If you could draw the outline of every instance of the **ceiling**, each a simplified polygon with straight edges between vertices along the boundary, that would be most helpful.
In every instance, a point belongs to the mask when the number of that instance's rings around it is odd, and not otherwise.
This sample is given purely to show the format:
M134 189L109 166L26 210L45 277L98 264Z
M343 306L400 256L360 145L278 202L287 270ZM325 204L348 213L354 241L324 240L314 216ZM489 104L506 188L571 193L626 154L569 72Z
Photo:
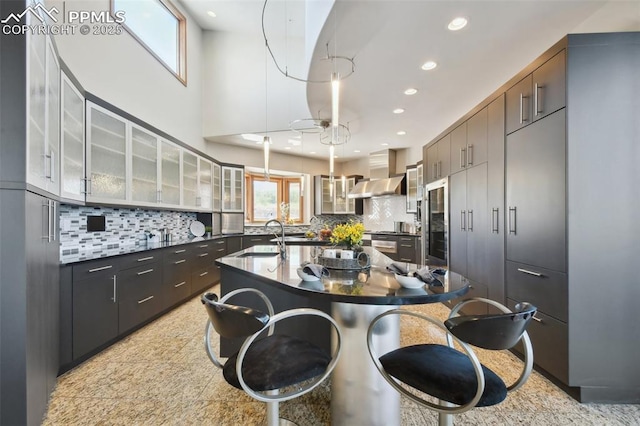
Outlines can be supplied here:
M265 26L268 39L307 38L304 42L313 47L306 58L290 59L285 48L274 49L274 55L281 68L293 62L306 64L296 68L296 76L306 79L329 80L332 63L323 59L328 54L353 58L356 72L341 81L340 104L340 123L348 127L351 135L349 143L336 147L338 161L362 157L371 152L385 149L420 148L479 103L567 33L577 32L640 31L640 0L626 1L522 1L336 0L268 0L265 16ZM180 0L204 30L241 33L263 42L261 19L264 2L260 0ZM291 112L290 94L275 94L268 88L270 109L288 109L289 121L309 117L331 119L331 85L308 83L306 87L306 107ZM281 124L276 128L268 128L273 150L314 157L328 158L328 146L321 144L318 135L305 133L302 145L294 143L301 135L287 130ZM221 128L219 134L205 135L206 140L261 149L257 142L243 139L236 130L232 135ZM265 128L265 117L264 113L245 117L247 132ZM447 29L447 24L458 15L468 18L468 26L456 32ZM438 64L434 70L424 71L420 66L430 59ZM417 88L417 93L410 96L403 94L407 88ZM251 96L245 95L247 104L256 100ZM393 114L395 108L405 109L402 114ZM268 80L287 79L283 74ZM216 12L216 18L208 16L207 11ZM347 74L342 63L341 75Z

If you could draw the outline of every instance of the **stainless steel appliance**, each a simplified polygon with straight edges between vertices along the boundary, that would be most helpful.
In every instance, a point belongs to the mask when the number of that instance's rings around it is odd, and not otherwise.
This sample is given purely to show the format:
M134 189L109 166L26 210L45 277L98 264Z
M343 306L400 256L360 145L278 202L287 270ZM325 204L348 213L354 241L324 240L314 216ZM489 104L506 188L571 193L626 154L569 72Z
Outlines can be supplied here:
M221 222L221 234L235 234L244 233L244 213L222 213Z
M422 247L423 257L428 265L448 266L448 178L444 178L425 185L424 195L421 233L422 237Z
M372 238L371 243L371 247L383 253L392 254L397 254L397 242L394 240L386 240L376 239Z

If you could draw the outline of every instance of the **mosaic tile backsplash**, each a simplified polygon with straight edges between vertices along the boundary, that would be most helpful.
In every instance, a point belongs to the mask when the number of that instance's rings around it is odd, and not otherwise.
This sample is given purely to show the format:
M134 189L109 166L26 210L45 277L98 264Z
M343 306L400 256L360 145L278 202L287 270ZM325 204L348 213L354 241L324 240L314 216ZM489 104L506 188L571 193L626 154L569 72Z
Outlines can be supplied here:
M95 250L113 249L125 246L140 244L146 244L147 237L145 231L157 231L163 228L167 228L174 239L184 239L190 236L189 227L192 221L196 220L196 213L119 208L80 206L61 204L60 209L60 252L61 258L66 255ZM87 219L89 215L105 216L105 231L97 232L87 232Z

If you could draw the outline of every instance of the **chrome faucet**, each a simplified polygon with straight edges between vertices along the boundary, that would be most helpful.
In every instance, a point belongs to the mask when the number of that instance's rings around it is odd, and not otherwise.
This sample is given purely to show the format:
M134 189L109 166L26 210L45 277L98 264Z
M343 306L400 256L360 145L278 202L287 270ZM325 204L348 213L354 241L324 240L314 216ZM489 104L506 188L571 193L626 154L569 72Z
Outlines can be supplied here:
M266 222L264 226L266 231L268 227L272 222L274 222L281 226L281 237L278 241L279 251L280 249L280 255L282 259L286 259L285 235L285 231L283 223L276 219L272 219L267 222ZM274 237L275 235L277 240L278 236L274 232Z

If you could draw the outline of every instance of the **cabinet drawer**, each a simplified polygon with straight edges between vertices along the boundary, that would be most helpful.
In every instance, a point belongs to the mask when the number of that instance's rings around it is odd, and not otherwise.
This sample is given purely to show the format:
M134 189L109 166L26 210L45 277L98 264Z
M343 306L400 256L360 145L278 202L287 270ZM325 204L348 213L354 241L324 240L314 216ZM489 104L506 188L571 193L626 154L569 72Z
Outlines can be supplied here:
M527 330L532 343L534 356L534 362L555 377L568 384L568 328L566 323L557 320L549 316L542 312L538 311L535 316L535 320L530 323ZM517 302L511 299L507 299L507 305L509 309L513 310ZM522 354L523 350L519 343L514 349Z
M416 252L415 247L405 247L401 244L399 244L397 250L396 256L398 261L405 262L416 263Z
M125 332L137 326L157 314L162 310L162 302L160 292L156 292L138 300L124 300L119 302L119 316L119 328L118 326L119 333Z
M219 269L214 265L209 266L209 267L193 272L191 276L191 287L192 293L200 291L212 286L219 280Z
M103 277L116 275L118 270L120 267L120 258L112 257L103 259L85 262L73 266L73 281L80 281L86 279L99 279Z
M507 297L513 300L520 301L525 301L533 304L541 311L558 319L566 322L568 317L568 293L567 278L566 274L533 266L507 261L506 264L506 283Z
M118 274L118 287L117 292L119 301L138 301L149 297L158 293L161 286L161 282L162 276L159 264L146 265L122 271Z
M397 238L398 240L398 247L414 248L415 250L416 244L417 237L403 237L401 236Z
M188 259L194 256L194 250L190 245L186 245L179 246L173 247L163 252L163 262L166 264L171 264L177 262L184 263L188 263ZM180 262L184 260L186 262Z
M191 295L191 275L188 271L185 275L177 276L169 280L165 279L163 283L162 300L162 308L165 309L185 299Z
M243 236L242 240L243 242L243 249L245 249L257 245L267 245L274 244L269 241L276 237L272 235L256 235L254 236Z
M121 269L127 269L150 264L157 262L162 259L162 252L159 250L151 250L132 255L123 256L121 260Z

